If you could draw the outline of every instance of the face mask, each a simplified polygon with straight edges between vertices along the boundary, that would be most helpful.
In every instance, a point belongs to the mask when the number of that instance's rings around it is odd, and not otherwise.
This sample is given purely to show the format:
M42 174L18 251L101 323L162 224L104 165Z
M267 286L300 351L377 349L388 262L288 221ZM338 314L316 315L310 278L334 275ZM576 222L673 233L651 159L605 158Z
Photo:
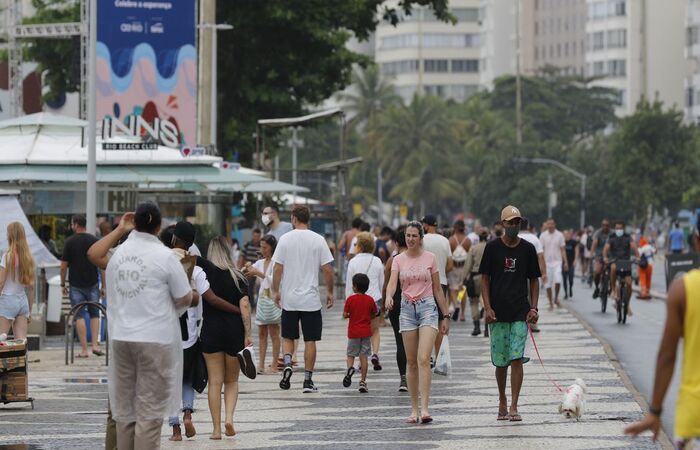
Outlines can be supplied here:
M622 237L624 233L624 230L620 229L616 229L615 231L615 235L618 237Z
M513 227L511 227L505 228L505 235L510 238L514 238L518 236L519 231L519 227L515 226Z
M263 225L268 226L271 221L269 215L265 214L263 214L261 218Z
M501 229L495 231L495 235L498 237L501 237L503 234L503 230L499 230Z

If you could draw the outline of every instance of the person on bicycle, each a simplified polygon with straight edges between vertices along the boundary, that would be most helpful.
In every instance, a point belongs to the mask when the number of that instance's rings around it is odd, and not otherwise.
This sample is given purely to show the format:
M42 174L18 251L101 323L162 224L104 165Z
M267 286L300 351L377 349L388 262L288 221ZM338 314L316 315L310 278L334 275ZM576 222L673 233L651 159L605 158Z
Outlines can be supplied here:
M621 300L616 282L618 276L623 276L627 292L626 296L630 296L632 288L631 263L631 257L633 252L636 260L639 257L637 247L635 242L630 235L625 232L625 223L619 219L615 224L615 231L608 239L603 251L603 259L606 265L613 259L615 259L611 265L611 285L614 290L614 297L617 302ZM632 315L631 309L628 305L628 315Z
M608 239L610 235L610 221L607 219L603 219L601 223L601 228L595 231L590 239L592 240L590 252L593 260L593 268L595 289L593 295L593 299L598 298L600 291L600 282L603 269L603 251Z

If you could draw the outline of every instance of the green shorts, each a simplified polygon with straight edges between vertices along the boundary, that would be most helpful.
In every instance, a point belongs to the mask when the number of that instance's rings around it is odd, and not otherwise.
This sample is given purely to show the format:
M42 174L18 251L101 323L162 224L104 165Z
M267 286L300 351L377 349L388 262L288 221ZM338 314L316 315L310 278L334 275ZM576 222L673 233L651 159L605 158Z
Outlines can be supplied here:
M528 340L528 328L525 321L517 321L515 322L496 322L490 325L491 360L493 365L500 368L508 367L512 361L520 360L525 364L531 359L526 356Z

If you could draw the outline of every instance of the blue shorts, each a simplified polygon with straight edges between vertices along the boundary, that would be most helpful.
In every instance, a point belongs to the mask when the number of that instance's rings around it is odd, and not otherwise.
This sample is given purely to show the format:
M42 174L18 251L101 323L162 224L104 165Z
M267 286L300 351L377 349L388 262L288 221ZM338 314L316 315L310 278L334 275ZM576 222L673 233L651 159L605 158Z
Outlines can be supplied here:
M434 297L427 297L414 302L410 302L402 297L401 304L401 308L399 318L399 325L401 333L409 331L413 331L425 326L430 326L438 331L439 311Z
M9 320L13 320L19 316L29 316L30 312L29 311L28 300L25 293L19 294L4 294L0 295L0 316L1 316Z
M84 288L71 286L69 290L69 295L71 307L83 302L90 302L99 303L99 292L98 285L94 285L96 286ZM87 308L90 318L98 318L100 312L98 307L93 305L87 305ZM83 315L80 311L76 317L78 319L82 318Z

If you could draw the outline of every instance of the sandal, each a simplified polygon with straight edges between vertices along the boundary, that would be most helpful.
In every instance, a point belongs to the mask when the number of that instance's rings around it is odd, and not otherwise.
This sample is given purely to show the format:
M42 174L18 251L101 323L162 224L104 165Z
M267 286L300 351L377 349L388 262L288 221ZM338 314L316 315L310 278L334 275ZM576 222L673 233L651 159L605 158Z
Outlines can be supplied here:
M422 416L421 419L420 418L422 424L427 424L432 422L433 420L433 418L429 415L424 415L426 416Z
M77 357L75 358L87 358L90 356L86 354L85 355L79 354L75 356Z
M98 349L99 350L92 350L92 353L97 356L104 356L105 353L102 351Z
M510 414L508 420L512 422L520 422L522 421L522 417L517 413L513 414Z
M409 417L405 419L405 423L410 424L418 424L419 422L419 418L415 416L409 416Z
M501 411L499 410L497 418L497 421L505 421L510 419L510 417L507 411Z

